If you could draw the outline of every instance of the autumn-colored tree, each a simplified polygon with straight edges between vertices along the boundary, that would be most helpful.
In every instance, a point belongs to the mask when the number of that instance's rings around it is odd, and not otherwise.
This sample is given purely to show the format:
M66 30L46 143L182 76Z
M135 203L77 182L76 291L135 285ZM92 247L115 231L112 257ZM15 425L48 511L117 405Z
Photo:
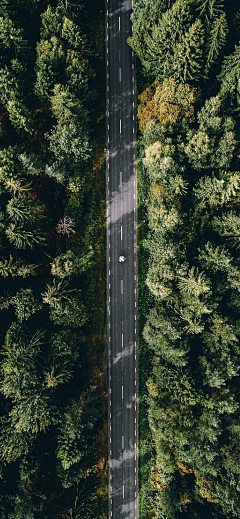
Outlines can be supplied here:
M147 88L139 97L140 104L138 111L139 126L141 131L145 130L148 123L151 119L157 119L162 125L177 128L181 123L183 119L185 119L190 122L194 122L194 108L197 98L197 89L189 85L180 83L173 78L166 78L161 85L156 83L151 89Z

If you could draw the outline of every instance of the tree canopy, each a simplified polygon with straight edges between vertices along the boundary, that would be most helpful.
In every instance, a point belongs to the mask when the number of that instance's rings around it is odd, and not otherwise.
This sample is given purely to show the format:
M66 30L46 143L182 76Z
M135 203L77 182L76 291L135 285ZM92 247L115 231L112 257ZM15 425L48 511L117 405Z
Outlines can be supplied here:
M239 36L238 14L222 0L177 0L173 2L138 2L133 13L133 35L128 41L139 57L141 92L138 99L139 143L139 238L140 242L139 265L139 285L140 447L140 504L142 517L158 519L179 519L207 517L221 519L232 519L240 514L239 472L238 459L240 355L239 284L240 212L239 199L240 177L239 146L239 116L238 45L233 46Z
M1 0L0 6L0 310L0 517L19 519L86 518L99 515L107 506L107 493L102 491L105 477L97 469L100 455L97 440L103 428L105 388L98 359L105 335L97 316L95 272L99 261L98 237L97 222L102 216L98 198L103 190L95 191L95 171L101 169L104 145L100 131L105 86L94 79L103 62L102 50L98 46L92 23L94 18L99 35L103 20L103 1L93 6L83 0L75 1ZM102 492L101 503L95 497ZM104 307L104 289L103 298L99 305Z

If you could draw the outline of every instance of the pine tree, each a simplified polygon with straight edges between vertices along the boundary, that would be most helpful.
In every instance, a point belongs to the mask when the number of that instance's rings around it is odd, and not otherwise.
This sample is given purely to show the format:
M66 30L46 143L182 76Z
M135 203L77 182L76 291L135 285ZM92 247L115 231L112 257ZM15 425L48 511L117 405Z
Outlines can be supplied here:
M224 58L221 71L218 77L220 84L220 96L224 98L229 98L234 103L238 103L239 105L240 99L240 89L239 85L240 73L240 45L235 46L234 52L230 55Z
M45 242L45 236L41 230L36 228L31 229L27 229L22 226L12 223L6 228L5 233L10 243L13 243L16 248L21 249L26 249L28 246L31 250L37 245L43 245Z
M55 309L61 308L61 303L65 300L69 300L70 294L72 292L74 292L74 289L69 289L69 286L67 281L59 281L57 282L54 277L52 284L48 284L47 283L45 292L42 293L42 299L44 303L49 304L49 306Z
M36 199L24 193L21 193L21 196L11 198L6 207L6 211L10 219L14 221L14 223L22 225L26 221L35 221L43 217L43 206L38 203Z
M151 76L155 79L160 80L173 75L175 59L174 49L177 43L180 42L184 35L191 25L192 19L190 4L187 0L177 0L170 9L163 13L157 22L152 24L152 29L150 33L146 32L143 44L140 36L134 34L134 25L133 28L133 38L128 40L136 52L140 51L139 56L143 65Z
M173 76L180 81L186 82L199 79L202 75L203 61L203 56L204 28L200 20L198 18L190 27L188 32L185 33L181 41L176 44L174 50Z
M219 232L220 236L225 237L227 242L232 247L236 247L236 249L240 249L240 218L235 211L230 211L219 217L214 217L212 223L213 229Z
M215 273L219 271L222 272L228 271L230 270L233 259L231 255L225 246L217 246L213 243L207 242L203 249L199 249L199 253L198 258L201 263L206 269L211 271Z
M228 27L226 15L223 11L220 16L214 19L211 25L210 32L207 45L208 52L206 64L206 71L208 72L210 68L212 63L216 60L222 47L223 47L226 42L228 31Z

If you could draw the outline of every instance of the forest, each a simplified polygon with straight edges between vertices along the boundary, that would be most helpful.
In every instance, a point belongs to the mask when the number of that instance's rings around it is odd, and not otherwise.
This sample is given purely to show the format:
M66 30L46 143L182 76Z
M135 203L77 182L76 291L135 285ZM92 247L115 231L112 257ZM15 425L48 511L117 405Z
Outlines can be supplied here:
M105 354L105 211L104 130L105 93L104 86L104 1L84 0L0 0L0 281L0 519L83 519L107 517L106 426L106 405L104 372Z
M240 256L240 12L238 2L230 0L138 0L132 13L133 33L128 42L137 55L138 75L138 117L139 255L139 360L140 380L139 469L141 518L146 519L229 519L240 516L240 348Z

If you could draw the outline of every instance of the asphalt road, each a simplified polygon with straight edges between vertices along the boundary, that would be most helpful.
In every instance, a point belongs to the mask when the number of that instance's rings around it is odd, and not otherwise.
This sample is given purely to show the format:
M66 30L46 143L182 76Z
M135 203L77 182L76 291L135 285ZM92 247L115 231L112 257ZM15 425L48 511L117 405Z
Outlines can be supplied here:
M131 519L138 519L137 438L137 294L136 241L136 179L135 156L135 63L134 54L126 42L127 37L132 34L130 15L132 11L132 0L106 0L106 45L107 67L107 184L108 274L108 372L109 454L110 470L109 477L109 494L110 516L116 519L124 518ZM127 260L120 264L119 257L122 253Z

